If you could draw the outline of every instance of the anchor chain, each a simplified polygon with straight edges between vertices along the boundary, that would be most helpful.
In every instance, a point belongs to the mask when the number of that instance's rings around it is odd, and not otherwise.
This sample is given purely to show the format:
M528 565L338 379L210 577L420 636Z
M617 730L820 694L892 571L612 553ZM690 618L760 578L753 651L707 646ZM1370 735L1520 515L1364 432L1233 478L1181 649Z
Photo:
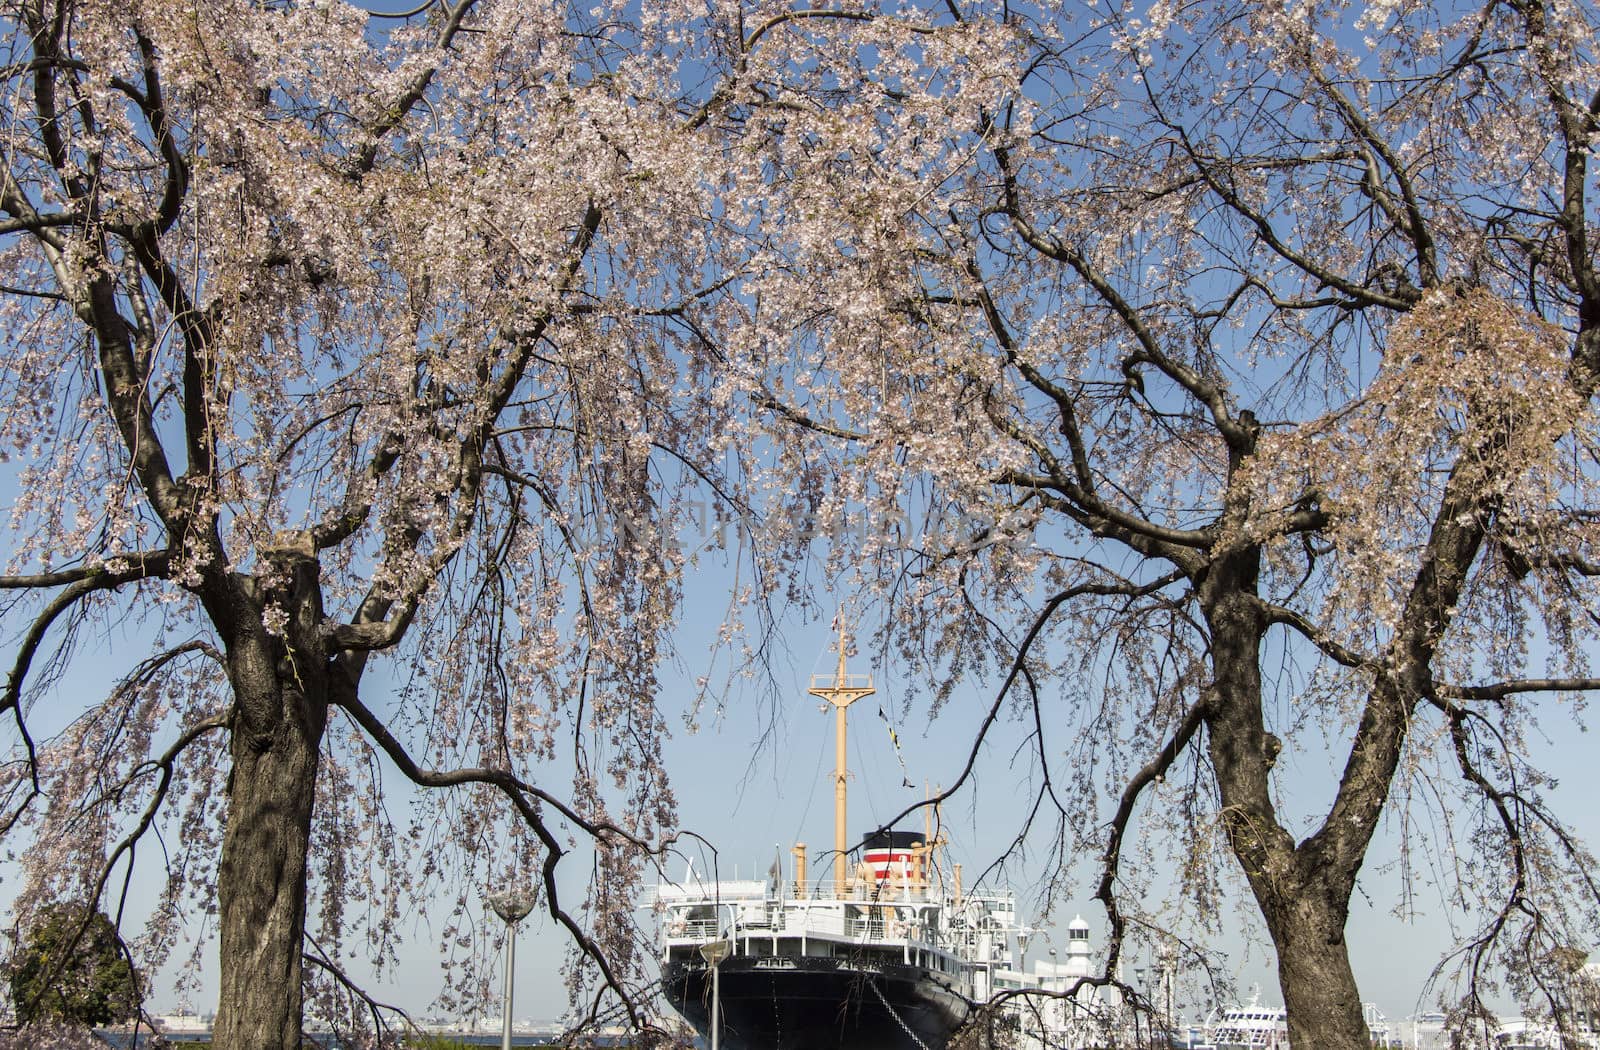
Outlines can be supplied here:
M926 1043L906 1024L897 1011L889 1002L878 987L876 981L869 977L867 982L896 1023L916 1044L922 1050L930 1050Z

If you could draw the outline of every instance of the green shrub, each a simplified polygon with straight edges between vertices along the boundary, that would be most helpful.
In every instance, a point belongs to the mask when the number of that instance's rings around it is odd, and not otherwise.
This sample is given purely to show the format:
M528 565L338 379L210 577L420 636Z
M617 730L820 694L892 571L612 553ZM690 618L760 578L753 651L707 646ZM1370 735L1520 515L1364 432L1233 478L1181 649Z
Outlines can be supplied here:
M103 912L96 910L85 920L87 906L76 903L59 903L42 908L39 921L5 969L18 1022L23 1025L39 1022L60 1022L71 1025L98 1026L124 1021L134 1016L140 1005L137 980L115 926Z

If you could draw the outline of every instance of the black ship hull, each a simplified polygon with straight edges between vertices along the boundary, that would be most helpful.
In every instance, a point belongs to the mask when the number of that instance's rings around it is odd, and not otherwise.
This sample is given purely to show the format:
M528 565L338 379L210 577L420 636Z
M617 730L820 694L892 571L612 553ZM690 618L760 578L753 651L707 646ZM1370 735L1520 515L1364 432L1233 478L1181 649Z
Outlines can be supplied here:
M721 1013L720 1046L726 1050L943 1050L968 1013L968 1003L936 975L918 967L897 965L857 966L848 958L812 957L734 956L721 963L719 980ZM700 1033L709 1035L712 986L710 970L697 960L674 960L664 967L663 984L668 1000Z

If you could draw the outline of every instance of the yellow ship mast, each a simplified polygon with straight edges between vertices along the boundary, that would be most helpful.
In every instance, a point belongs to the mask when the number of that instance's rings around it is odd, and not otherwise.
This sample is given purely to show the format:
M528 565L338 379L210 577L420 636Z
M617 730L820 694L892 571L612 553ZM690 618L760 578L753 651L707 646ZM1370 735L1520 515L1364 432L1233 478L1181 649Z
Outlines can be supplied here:
M835 796L835 897L842 898L846 895L848 876L846 864L847 832L846 708L855 701L875 692L870 675L851 677L846 670L848 639L844 617L841 610L838 620L839 633L837 670L834 678L813 675L809 693L825 700L834 706L836 737Z

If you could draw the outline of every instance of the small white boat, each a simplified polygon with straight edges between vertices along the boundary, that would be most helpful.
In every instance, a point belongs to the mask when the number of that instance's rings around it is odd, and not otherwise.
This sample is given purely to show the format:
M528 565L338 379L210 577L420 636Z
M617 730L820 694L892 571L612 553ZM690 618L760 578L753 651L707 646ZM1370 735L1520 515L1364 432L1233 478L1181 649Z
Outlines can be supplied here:
M1249 1003L1235 1006L1221 1012L1208 1021L1209 1038L1205 1044L1192 1044L1195 1050L1241 1050L1263 1048L1270 1050L1290 1050L1286 1010L1282 1007L1263 1006L1260 1002L1260 989L1255 987ZM1363 1003L1363 1012L1370 1036L1371 1046L1388 1047L1397 1044L1385 1015L1373 1003Z
M1209 1042L1217 1050L1244 1050L1248 1048L1268 1048L1272 1050L1285 1050L1289 1047L1286 1011L1281 1007L1261 1006L1259 989L1256 989L1249 1003L1222 1010L1209 1025L1211 1032Z

